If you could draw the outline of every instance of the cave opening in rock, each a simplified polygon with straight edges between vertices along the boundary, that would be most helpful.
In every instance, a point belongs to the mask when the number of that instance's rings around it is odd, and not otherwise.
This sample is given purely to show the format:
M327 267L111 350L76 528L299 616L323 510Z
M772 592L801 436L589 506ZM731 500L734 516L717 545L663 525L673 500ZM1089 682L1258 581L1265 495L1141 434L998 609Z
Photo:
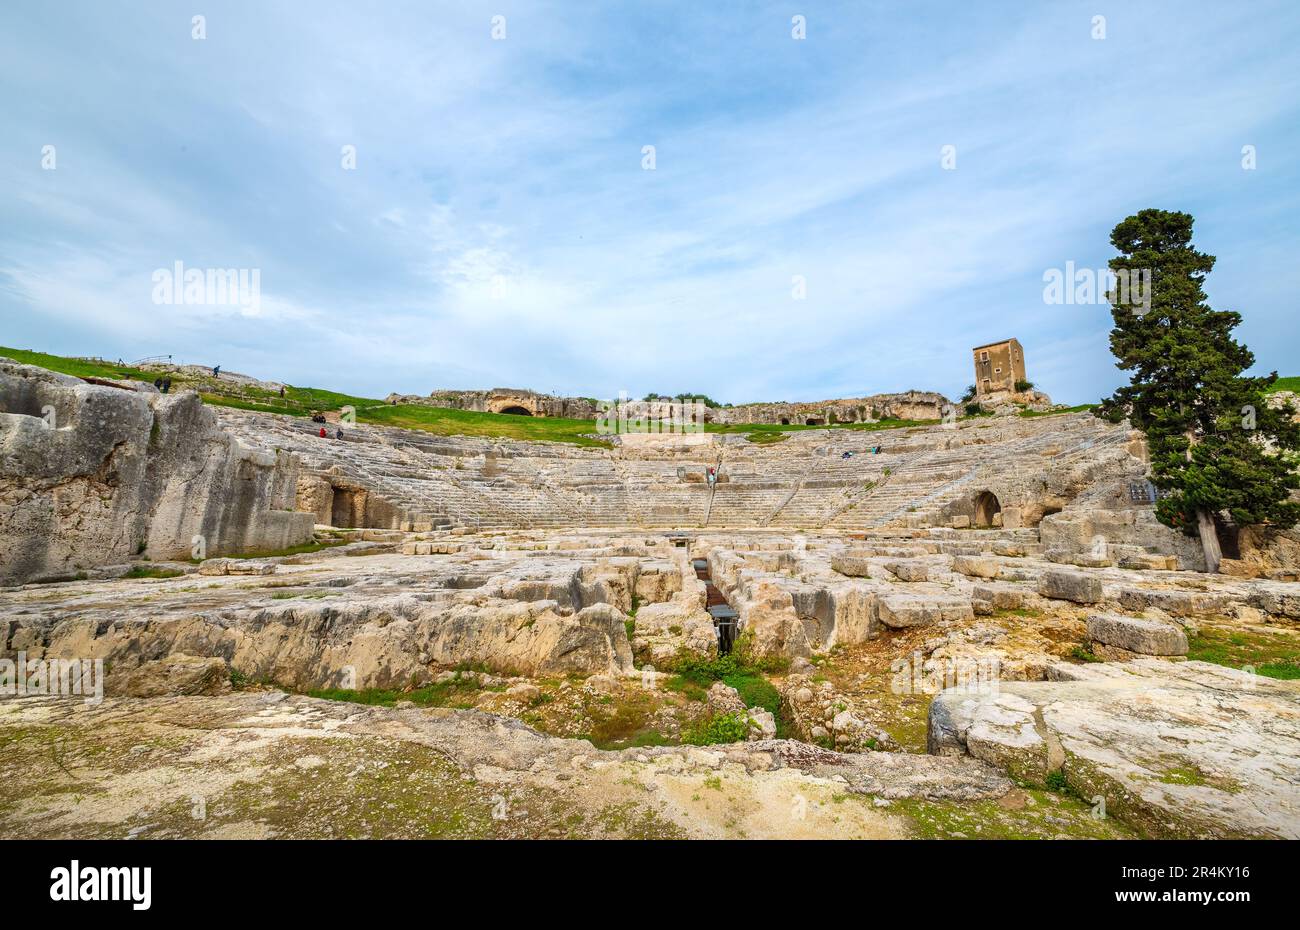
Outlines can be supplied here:
M333 494L331 506L331 525L338 528L351 528L359 526L364 522L365 500L366 492L357 488L337 487L333 487Z
M533 416L532 412L523 406L514 405L504 408L499 412L503 414L522 416Z
M1002 509L998 499L991 491L983 491L976 498L973 525L980 527L991 527L994 523L994 518Z

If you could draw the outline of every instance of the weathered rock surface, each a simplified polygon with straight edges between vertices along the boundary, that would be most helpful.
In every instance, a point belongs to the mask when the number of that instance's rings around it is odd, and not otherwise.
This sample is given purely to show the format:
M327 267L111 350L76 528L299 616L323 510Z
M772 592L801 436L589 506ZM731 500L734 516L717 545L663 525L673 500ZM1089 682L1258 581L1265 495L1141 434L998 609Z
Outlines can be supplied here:
M1186 655L1188 651L1188 640L1183 630L1169 623L1149 619L1112 614L1092 614L1087 619L1087 633L1096 642L1122 649L1132 653L1154 656L1177 656Z
M0 358L0 584L12 584L97 566L125 562L142 554L155 559L189 559L198 539L206 555L237 553L252 549L281 549L310 540L313 517L293 511L298 462L288 453L263 453L246 448L218 426L216 416L193 392L164 396L150 389L94 384Z
M849 701L835 691L830 682L814 682L808 675L794 674L787 677L782 687L782 707L794 730L803 739L842 752L865 752L871 750L891 750L897 748L894 740L882 730L854 713Z
M929 721L929 751L939 755L970 755L1028 781L1041 783L1057 771L1084 799L1101 799L1107 813L1151 837L1223 838L1228 837L1300 837L1300 682L1274 680L1206 663L1139 659L1123 664L1051 666L1047 682L1004 682L992 692L970 693L951 688L933 700Z
M31 837L200 837L681 837L891 838L911 835L908 817L863 798L919 799L946 808L1005 796L1013 787L1006 778L976 760L873 753L849 756L782 739L706 747L656 747L602 753L584 741L545 736L514 720L474 711L391 709L317 700L274 692L244 692L218 696L106 700L94 706L75 699L0 698L0 736L10 748L0 760L7 801L0 809L0 834ZM50 765L49 747L57 733L61 766ZM196 796L204 800L204 817L193 817ZM791 816L793 799L803 799L801 816ZM401 802L407 793L419 798L418 805Z
M931 594L888 594L879 599L879 615L881 623L892 628L902 628L929 625L950 621L967 620L973 618L973 610L970 601L954 595Z
M981 556L959 556L954 557L953 564L953 571L972 577L984 579L997 579L1001 572L1001 566L997 559Z
M214 657L201 658L177 653L158 660L147 661L128 671L105 675L105 694L137 697L155 697L185 695L215 695L231 691L230 669L222 659Z
M1104 598L1103 586L1100 578L1082 572L1062 570L1050 570L1042 574L1037 592L1044 597L1084 604L1099 604Z
M622 612L607 604L596 604L566 615L552 601L427 604L405 596L335 604L316 601L145 622L122 619L105 623L77 620L31 625L20 623L10 634L10 648L26 650L30 656L103 658L113 666L108 681L145 657L176 655L215 657L254 680L268 680L299 689L400 687L427 681L438 666L481 665L498 671L531 675L631 671L632 659Z

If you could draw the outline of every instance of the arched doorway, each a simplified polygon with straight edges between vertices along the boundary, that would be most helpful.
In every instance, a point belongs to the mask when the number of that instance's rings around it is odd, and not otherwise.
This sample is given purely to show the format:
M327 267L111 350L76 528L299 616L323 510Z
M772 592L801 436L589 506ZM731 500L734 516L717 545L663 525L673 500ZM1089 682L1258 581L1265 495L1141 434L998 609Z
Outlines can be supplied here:
M983 491L975 498L973 526L988 527L993 525L994 516L1001 513L1002 508L997 497L991 491Z
M528 416L533 416L532 412L523 406L514 405L503 408L500 413L509 415Z

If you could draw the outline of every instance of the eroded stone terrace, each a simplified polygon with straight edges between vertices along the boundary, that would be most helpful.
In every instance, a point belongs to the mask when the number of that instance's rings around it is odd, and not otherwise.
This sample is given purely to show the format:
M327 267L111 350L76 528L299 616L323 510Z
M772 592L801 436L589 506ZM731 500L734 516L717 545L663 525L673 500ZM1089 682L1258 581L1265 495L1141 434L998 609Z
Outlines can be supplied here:
M1033 530L902 528L850 537L842 533L554 531L471 532L449 528L420 532L356 529L345 546L256 562L214 560L182 577L33 585L0 593L7 654L101 656L108 664L107 701L96 709L68 699L26 698L3 701L0 729L26 752L34 740L67 739L66 767L5 768L20 790L0 814L9 831L50 830L72 814L64 790L90 790L105 740L134 740L145 772L206 771L230 811L205 829L169 813L188 788L141 792L138 777L104 772L105 835L158 821L179 835L320 835L284 812L305 778L334 779L373 750L422 779L442 778L426 751L466 774L466 810L506 791L529 813L511 827L480 818L466 835L564 835L562 811L606 809L610 821L573 827L572 835L1015 835L1296 836L1300 688L1243 671L1169 656L1159 634L1217 631L1294 640L1300 602L1295 584L1170 571L1068 566L1045 559ZM698 561L739 615L746 649L780 699L774 715L724 684L695 688L672 671L683 656L709 657L717 647ZM688 734L724 712L751 721L753 743L675 748ZM426 835L435 812L415 805L392 823L339 827L350 835ZM373 689L399 690L393 710L279 695L282 691L362 698ZM788 819L794 796L818 799L820 829ZM997 686L938 691L970 670L993 673ZM249 758L215 766L216 747L232 740L254 750ZM271 790L252 811L234 801L250 783ZM611 774L646 787L628 796ZM517 731L487 721L512 718L532 729ZM1119 614L1118 631L1090 619ZM288 784L251 773L265 764ZM1105 799L1107 820L1094 819L1095 798ZM466 710L421 709L412 700Z
M765 527L871 529L897 523L943 522L963 507L971 517L976 493L986 490L997 496L1006 525L1035 524L1046 508L1059 508L1093 477L1123 464L1133 471L1129 431L1084 414L1035 419L1013 417L970 421L954 425L873 431L821 430L794 432L783 442L759 446L738 435L705 434L699 443L668 435L641 442L621 441L614 449L585 449L549 443L434 436L403 429L357 425L346 428L344 441L320 438L312 424L276 415L221 411L222 423L249 446L298 453L321 490L299 503L317 509L319 518L332 517L332 489L364 489L371 498L361 524L390 527L453 524L475 529L597 527ZM704 479L707 467L718 468L720 479L712 489Z
M534 836L1300 836L1300 599L1293 532L1243 545L1221 575L1206 575L1195 542L1160 525L1135 488L1145 472L1141 436L1086 415L979 418L950 426L795 432L771 445L733 436L617 438L609 449L447 436L350 425L341 441L293 418L225 411L213 418L194 400L56 378L19 366L8 371L11 384L63 398L69 411L113 407L123 435L82 436L94 418L72 415L51 435L21 403L7 414L16 493L35 516L19 540L59 573L0 589L1 658L103 660L104 702L32 695L0 697L0 773L9 789L0 803L0 828L13 835ZM293 496L296 522L316 521L315 545L272 554L175 562L191 525L279 514ZM70 480L101 489L96 531L110 532L122 515L175 530L167 546L86 547L83 530L58 524L60 491ZM201 426L189 444L222 449L220 479L198 485L199 507L151 510L149 485L185 488L186 464L150 426L183 413ZM92 454L34 484L23 470L27 436L57 465L63 444L110 449L134 469L98 470ZM274 489L230 508L223 481ZM196 795L212 816L189 815Z

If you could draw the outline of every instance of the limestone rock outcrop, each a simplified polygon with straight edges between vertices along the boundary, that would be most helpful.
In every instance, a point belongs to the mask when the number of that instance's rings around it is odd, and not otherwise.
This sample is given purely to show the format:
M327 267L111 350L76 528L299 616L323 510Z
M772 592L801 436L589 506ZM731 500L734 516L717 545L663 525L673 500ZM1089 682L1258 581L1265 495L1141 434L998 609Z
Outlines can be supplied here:
M156 681L158 676L142 671L151 661L181 657L215 661L253 680L273 682L294 689L403 687L430 682L440 668L469 664L507 673L529 675L627 673L633 668L622 612L603 602L572 612L562 612L554 601L523 603L491 599L478 603L428 604L407 596L342 603L304 602L149 620L44 619L20 624L9 633L9 649L24 651L33 658L82 657L105 660L109 685L125 676L143 675Z
M1177 656L1186 655L1189 647L1186 634L1182 629L1170 623L1144 618L1102 613L1090 615L1087 619L1087 634L1096 643L1119 650L1123 653L1154 656Z
M190 559L199 538L203 555L235 554L252 549L280 549L310 540L313 517L293 511L298 463L292 455L247 449L219 427L215 416L193 392L163 395L147 385L92 383L0 358L0 583L10 584L126 561L141 555L156 559Z
M995 690L976 693L956 688L942 692L931 704L927 747L933 755L970 755L1029 782L1042 784L1055 773L1083 798L1147 836L1161 838L1300 838L1300 682L1275 680L1211 664L1142 658L1130 662L1081 665L1053 664L1045 682L1001 682Z

